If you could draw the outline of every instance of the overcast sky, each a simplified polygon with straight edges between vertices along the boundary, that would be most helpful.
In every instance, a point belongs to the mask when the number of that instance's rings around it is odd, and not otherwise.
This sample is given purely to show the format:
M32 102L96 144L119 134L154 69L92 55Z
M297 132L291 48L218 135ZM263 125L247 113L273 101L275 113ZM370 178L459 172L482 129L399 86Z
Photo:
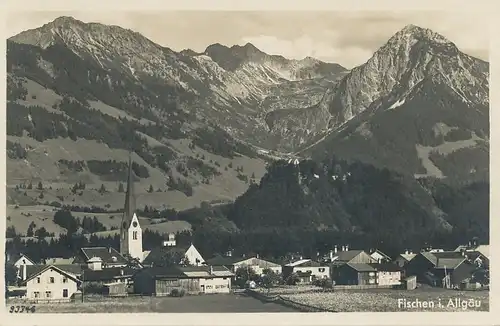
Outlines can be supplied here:
M217 43L228 45L251 43L268 54L280 54L289 58L301 59L310 56L329 62L335 62L349 68L363 63L396 32L408 24L412 24L431 29L442 34L456 44L462 51L488 61L489 35L488 19L484 19L483 15L473 12L370 12L312 12L239 12L217 11L182 12L166 11L153 13L97 12L32 12L8 13L6 24L6 32L9 37L27 29L36 28L61 16L71 16L85 22L96 22L121 26L138 32L159 44L177 51L188 48L201 52L210 44Z

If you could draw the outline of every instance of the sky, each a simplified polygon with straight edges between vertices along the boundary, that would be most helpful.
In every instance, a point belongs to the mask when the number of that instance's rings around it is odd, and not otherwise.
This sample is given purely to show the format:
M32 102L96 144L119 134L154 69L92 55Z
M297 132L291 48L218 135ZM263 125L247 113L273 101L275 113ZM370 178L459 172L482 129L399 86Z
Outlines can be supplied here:
M457 45L463 52L488 61L489 51L489 30L488 19L479 13L469 12L417 11L396 12L380 11L349 11L344 12L312 11L303 12L269 11L252 12L204 11L111 12L97 11L74 11L70 12L38 11L10 12L5 23L8 38L28 29L36 28L61 16L71 16L82 21L116 25L139 32L156 43L178 51L188 48L202 53L209 44L219 43L229 46L237 44L243 45L249 42L268 54L279 54L292 59L300 59L309 56L325 61L338 63L349 68L362 64L395 33L406 25L411 24L430 29L441 34Z

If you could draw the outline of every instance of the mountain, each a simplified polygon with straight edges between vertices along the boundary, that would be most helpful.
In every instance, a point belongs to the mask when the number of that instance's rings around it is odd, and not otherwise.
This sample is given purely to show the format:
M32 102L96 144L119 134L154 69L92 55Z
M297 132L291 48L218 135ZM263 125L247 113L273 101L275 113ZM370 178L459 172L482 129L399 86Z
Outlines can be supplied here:
M190 208L204 201L228 202L245 191L249 184L263 175L268 158L258 154L259 148L272 148L281 141L267 131L265 113L283 108L267 97L288 96L295 101L309 101L307 96L298 100L289 85L294 82L293 89L309 90L309 85L320 84L336 79L345 69L336 64L324 63L315 59L293 60L267 55L251 45L233 47L221 55L233 56L239 60L238 67L231 69L223 64L217 50L221 45L209 46L205 54L187 50L177 52L154 43L138 33L115 26L82 22L69 17L61 17L39 28L22 32L7 41L8 84L7 125L9 165L9 202L25 204L57 202L74 205L110 205L114 208L122 206L121 195L116 193L129 149L134 152L144 204L154 206L166 202L178 209ZM23 189L30 183L39 181L54 189ZM85 190L72 192L78 182L89 184ZM105 193L98 194L102 183L109 190ZM315 87L310 93L323 93L323 88ZM279 91L283 83L285 92Z
M439 178L450 177L458 179L488 180L489 163L489 64L459 51L456 45L437 33L411 25L398 32L364 64L351 70L339 83L329 89L321 101L314 109L328 120L329 130L323 137L302 149L299 153L320 159L332 153L351 160L358 160L412 174L418 177L430 176Z

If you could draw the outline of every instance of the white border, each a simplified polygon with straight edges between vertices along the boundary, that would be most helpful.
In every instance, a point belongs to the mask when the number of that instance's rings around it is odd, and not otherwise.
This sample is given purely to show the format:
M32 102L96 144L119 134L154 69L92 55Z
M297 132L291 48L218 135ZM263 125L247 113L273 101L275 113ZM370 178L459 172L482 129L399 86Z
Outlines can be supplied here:
M380 325L484 325L495 324L494 312L498 306L495 283L497 261L492 258L490 304L490 312L474 312L452 313L427 312L351 313L315 313L256 313L234 314L229 313L207 314L168 314L154 313L132 314L50 314L16 315L8 314L6 310L0 309L2 325L132 325L251 325L255 324L290 325L363 325L367 324ZM494 92L499 66L493 58L498 58L498 38L493 30L500 30L497 25L498 18L495 9L499 7L495 1L439 0L402 1L394 0L360 0L356 1L312 0L238 0L185 0L168 3L163 0L144 0L140 1L126 0L33 0L15 1L11 0L8 4L2 3L2 12L7 16L9 11L25 11L28 7L30 11L103 10L124 11L171 10L292 10L371 11L429 10L436 11L480 11L484 13L484 19L490 20L491 37L490 60L490 108L500 102L498 92ZM490 153L491 167L499 166L499 160L494 149L499 136L495 129L495 112L490 110L491 141ZM491 188L490 212L495 212L498 206L496 184L497 171L490 168ZM1 73L5 76L5 42L1 42ZM6 161L2 159L0 178L2 184L6 185ZM6 193L5 187L0 187L0 204L5 213ZM6 104L6 81L4 77L1 82L1 102ZM0 136L0 149L5 153L6 135L4 131ZM491 218L490 230L498 229L499 222ZM498 247L498 239L490 238L491 249ZM0 236L5 238L5 223L0 223ZM0 268L0 286L4 287L4 270ZM4 107L0 130L6 130ZM5 241L0 241L1 253L5 252ZM1 305L5 307L5 297L1 295ZM497 250L490 250L492 255Z

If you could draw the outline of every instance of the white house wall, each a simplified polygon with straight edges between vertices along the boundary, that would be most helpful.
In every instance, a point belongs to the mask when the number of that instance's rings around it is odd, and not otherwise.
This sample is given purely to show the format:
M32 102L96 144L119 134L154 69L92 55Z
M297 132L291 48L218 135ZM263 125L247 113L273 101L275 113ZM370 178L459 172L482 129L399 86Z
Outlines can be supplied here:
M28 299L39 300L69 300L73 294L77 291L77 285L76 281L67 277L56 270L51 268L45 271L27 282L26 288L27 292L26 295ZM63 292L64 288L68 290L68 297L63 297ZM47 290L51 292L51 297L47 297L46 294ZM50 279L52 276L54 279L54 283L50 283ZM35 296L35 292L39 292L39 296L37 299ZM67 281L65 284L62 279L66 277ZM40 279L40 283L38 283L38 278Z
M192 265L196 265L201 266L205 261L201 255L196 248L192 245L186 250L185 257L190 261L188 262ZM198 265L196 262L198 259Z
M231 285L231 280L230 276L225 278L204 278L200 279L200 286L204 285L204 293L230 293Z
M329 278L330 276L330 270L329 266L309 267L305 267L297 266L299 267L294 267L293 271L296 272L301 272L306 273L310 271L311 272L311 276L313 276L318 279L321 278Z
M379 271L377 274L377 281L378 285L385 285L383 286L392 285L397 285L401 284L401 274L398 270L398 272L389 272Z

